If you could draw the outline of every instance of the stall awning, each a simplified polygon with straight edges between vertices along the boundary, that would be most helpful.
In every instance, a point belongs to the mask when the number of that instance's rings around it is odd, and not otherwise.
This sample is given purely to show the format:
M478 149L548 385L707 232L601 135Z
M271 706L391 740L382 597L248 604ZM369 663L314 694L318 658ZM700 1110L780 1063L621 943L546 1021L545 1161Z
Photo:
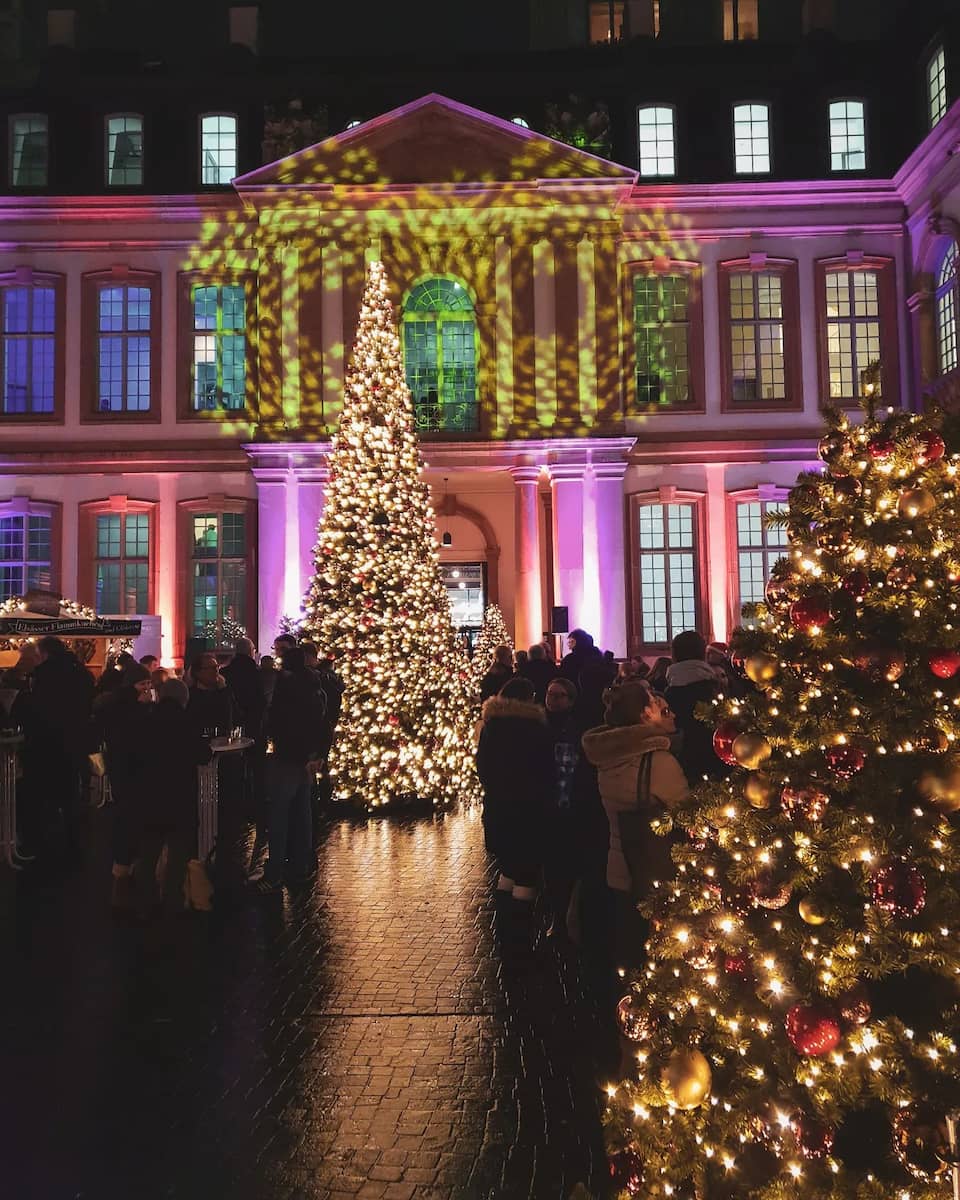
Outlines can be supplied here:
M138 637L141 632L141 622L137 620L104 619L88 620L72 618L53 618L20 615L16 616L0 616L0 637L39 637L51 635L66 637Z

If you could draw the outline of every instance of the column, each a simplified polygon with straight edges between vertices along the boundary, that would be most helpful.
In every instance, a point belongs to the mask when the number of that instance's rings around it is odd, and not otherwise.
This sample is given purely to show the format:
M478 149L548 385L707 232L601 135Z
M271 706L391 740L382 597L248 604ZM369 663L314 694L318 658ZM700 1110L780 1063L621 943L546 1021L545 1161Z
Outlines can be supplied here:
M596 284L594 248L592 242L585 238L577 244L577 295L578 317L577 333L578 351L578 378L580 418L587 427L595 424L597 413L596 307Z
M595 631L599 605L590 612L584 604L584 533L585 523L584 500L585 464L554 464L549 467L553 502L554 579L555 603L569 607L570 628L581 627L590 632Z
M507 237L496 237L495 255L496 339L496 430L499 435L505 435L514 419L513 316L512 260L511 247Z
M345 364L344 360L343 311L343 277L342 254L340 247L332 242L324 246L322 256L322 274L323 284L321 330L323 381L323 421L328 428L333 429L338 421L342 405Z
M515 485L516 507L516 582L514 639L517 646L526 647L541 639L544 627L540 554L540 538L539 467L528 465L512 468L512 474Z
M252 472L257 488L258 512L258 598L259 610L258 649L269 648L278 631L280 619L284 612L287 582L285 572L287 505L287 470L282 468L254 468Z
M534 351L536 390L536 409L538 426L549 428L555 424L557 411L555 256L552 244L544 238L533 245L534 331Z
M626 656L626 586L625 507L623 484L627 464L623 462L594 463L591 470L593 478L590 520L585 523L585 579L591 590L597 590L588 603L596 603L599 613L599 622L594 634L597 643L603 650L610 649L619 657Z
M299 250L294 243L286 243L279 249L281 276L281 344L282 384L281 399L284 425L289 429L300 426L300 273Z
M726 641L730 625L730 605L727 503L725 487L725 463L705 463L704 467L706 480L706 542L705 551L707 556L706 575L708 583L708 602L704 607L708 622L708 630L703 631L709 640Z
M299 540L298 552L299 580L299 599L305 596L315 571L314 551L317 539L318 528L325 497L325 489L329 473L326 466L306 468L300 471L298 478Z
M180 618L177 609L177 484L178 476L174 474L157 475L158 496L156 540L156 610L161 620L161 660L163 664L172 662L177 653L177 622Z

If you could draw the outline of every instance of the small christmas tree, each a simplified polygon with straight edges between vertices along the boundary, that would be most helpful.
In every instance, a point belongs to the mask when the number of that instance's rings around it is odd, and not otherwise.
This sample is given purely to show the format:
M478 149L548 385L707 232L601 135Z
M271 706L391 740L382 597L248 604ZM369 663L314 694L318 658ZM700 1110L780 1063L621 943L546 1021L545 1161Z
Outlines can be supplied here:
M485 608L482 626L475 645L471 662L474 687L478 688L481 680L490 668L495 648L501 645L508 645L513 651L513 644L508 632L505 620L498 604L490 604Z
M373 808L393 801L414 799L441 804L472 794L475 784L469 724L468 671L452 625L448 599L440 572L433 509L422 472L410 398L402 370L399 340L382 263L369 266L353 354L346 378L344 407L330 457L329 485L316 548L316 572L304 604L303 633L334 658L345 685L341 717L330 761L336 796Z
M826 470L802 475L789 497L787 556L776 567L763 604L747 610L733 647L756 690L742 700L722 699L714 712L716 751L734 768L728 779L701 785L674 819L676 879L662 887L653 905L648 967L619 1004L620 1028L636 1049L636 1070L610 1088L607 1115L611 1176L620 1195L695 1200L943 1200L950 1190L948 1117L960 1103L957 976L960 969L957 812L960 808L960 581L960 509L957 455L947 456L936 419L891 412L879 421L868 411L861 425L835 412L818 449Z

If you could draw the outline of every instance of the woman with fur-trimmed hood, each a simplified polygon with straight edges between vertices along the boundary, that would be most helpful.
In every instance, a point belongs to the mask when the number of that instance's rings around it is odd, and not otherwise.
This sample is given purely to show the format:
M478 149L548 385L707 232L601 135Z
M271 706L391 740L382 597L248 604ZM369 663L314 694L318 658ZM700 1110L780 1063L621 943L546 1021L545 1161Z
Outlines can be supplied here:
M676 722L665 700L636 679L605 692L604 725L585 732L582 742L586 758L597 767L600 796L609 821L610 836L607 863L607 882L616 900L616 949L618 966L640 966L644 958L643 948L649 929L649 922L637 912L636 905L650 898L654 880L670 879L673 873L669 838L656 835L650 822L685 799L688 790L685 775L669 749Z
M483 704L482 727L477 753L477 770L484 794L483 819L487 848L496 856L500 870L498 890L522 901L533 901L542 865L547 805L555 792L556 778L552 738L548 732L544 708L536 703L533 683L522 677L514 677Z

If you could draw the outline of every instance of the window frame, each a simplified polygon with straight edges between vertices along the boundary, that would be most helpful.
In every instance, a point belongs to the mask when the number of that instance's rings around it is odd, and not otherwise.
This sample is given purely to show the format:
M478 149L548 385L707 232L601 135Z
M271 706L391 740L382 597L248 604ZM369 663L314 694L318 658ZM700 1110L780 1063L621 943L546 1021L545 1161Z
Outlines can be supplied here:
M212 110L199 114L197 121L199 160L199 186L204 189L220 189L230 187L233 180L242 174L240 163L240 122L238 113L224 110ZM231 118L234 123L235 166L234 173L229 180L212 182L204 181L204 121L213 118ZM218 164L218 174L220 169Z
M799 271L797 259L771 258L762 253L743 259L725 260L717 264L719 296L719 330L721 342L721 412L776 412L801 411L803 407L803 369L801 349ZM773 273L780 275L783 333L785 398L781 401L761 400L749 403L737 402L733 400L733 354L730 280L732 275L740 273L760 274Z
M933 274L933 309L936 346L937 378L941 379L955 374L960 368L960 240L948 236L942 251L938 256ZM948 296L951 300L952 316L952 347L954 362L949 368L944 366L944 325L941 314L941 305ZM954 258L953 274L944 281L940 282L944 266L952 250Z
M29 111L12 113L8 117L8 151L7 174L9 187L16 193L42 192L50 187L51 169L51 135L49 113ZM18 183L15 178L16 132L16 121L21 120L32 120L38 119L43 121L46 135L45 178L42 183Z
M621 300L623 316L623 336L621 340L621 360L623 372L624 415L626 419L641 419L650 415L705 412L705 374L703 300L703 268L701 263L668 259L651 259L624 264L621 277ZM637 275L671 276L682 274L688 277L688 299L687 314L688 344L687 348L688 376L692 402L683 406L669 406L650 412L641 412L638 404L636 382L636 332L634 326L634 286Z
M764 178L772 175L774 170L772 103L762 99L745 99L732 102L731 108L731 126L734 175L738 178ZM767 167L763 169L741 169L738 164L737 139L737 109L759 107L765 111ZM753 119L751 116L751 161L755 156L753 145Z
M639 543L639 523L640 509L649 505L689 505L693 511L693 541L695 606L695 628L706 631L705 616L708 611L709 599L706 524L706 497L704 493L683 490L672 487L662 487L658 489L629 494L628 499L629 562L627 635L630 655L659 654L670 647L670 639L662 643L645 642L642 635L643 627L641 601L642 592L640 576L642 555Z
M925 70L925 91L927 124L928 130L932 130L942 121L950 107L947 80L945 46L940 42L926 59Z
M174 656L183 660L187 643L193 635L187 631L192 627L193 611L192 568L194 563L192 522L195 515L214 513L221 517L226 513L241 513L245 515L247 544L246 563L246 630L256 642L259 617L258 606L258 509L257 500L214 494L204 497L182 500L177 503L177 603L174 621Z
M765 507L770 504L788 504L789 487L772 484L761 484L755 487L727 492L727 536L730 609L728 616L728 628L732 629L740 623L744 601L742 593L740 575L740 558L741 548L739 540L738 505L748 503L759 503L762 507L761 516L765 515ZM760 549L764 553L773 548L766 546L766 535L764 531L763 544L760 548L743 547L746 551ZM789 545L784 550L784 555L789 555Z
M212 270L208 271L183 271L178 274L177 316L178 338L177 391L177 420L181 422L192 421L224 421L235 420L245 423L258 420L258 401L257 282L256 272L248 270ZM193 288L197 286L243 286L245 301L245 407L236 410L214 409L196 409L192 408L193 386L194 315L192 299Z
M104 185L110 192L141 189L145 186L146 150L146 139L144 114L130 111L106 113L103 118L104 142ZM110 178L111 172L110 147L110 124L111 120L126 119L134 118L140 121L141 154L140 173L141 177L139 183L113 183Z
M589 45L612 45L624 41L624 27L627 21L627 0L586 0L587 41ZM608 10L607 23L607 37L594 40L592 33L592 8L602 6ZM620 8L619 35L615 36L617 28L617 16L615 11ZM610 24L611 17L613 22L612 28Z
M137 268L114 267L84 273L81 282L82 309L81 388L82 399L80 414L81 424L159 422L161 418L161 366L162 362L161 307L161 273ZM129 286L146 287L150 292L150 407L143 411L101 411L98 406L99 394L99 295L101 288L111 286L125 287Z
M44 271L35 271L29 267L22 267L0 273L0 290L10 287L52 287L54 291L54 377L53 408L51 412L5 413L2 407L2 390L0 390L0 426L6 423L27 424L63 424L65 419L65 366L66 328L65 275ZM0 381L3 375L3 346L2 313L0 313Z
M51 591L60 592L63 576L62 545L62 516L63 506L61 502L41 499L35 500L27 496L15 495L7 500L0 500L0 518L33 517L45 517L51 520L50 550Z
M827 101L827 144L829 159L829 170L831 175L853 175L867 172L870 166L869 143L868 108L866 98L855 96L836 96ZM860 167L834 167L833 162L834 149L832 123L833 119L831 110L835 104L859 104L861 111L861 118L863 129L863 151L864 165ZM844 114L844 120L849 121L848 115ZM849 132L845 132L844 136L849 138Z
M897 318L897 289L894 258L882 256L850 254L843 256L816 260L814 265L817 324L819 383L822 402L842 408L856 409L860 406L858 398L830 397L828 322L826 308L826 278L829 273L871 270L878 274L878 317L881 349L887 352L881 356L881 396L884 407L900 408L900 363L899 342L900 330Z
M755 37L745 37L741 35L741 20L740 7L744 0L721 0L721 40L725 43L748 42L757 42L760 38L760 5L759 0L752 0L755 14ZM729 26L731 36L727 37L727 30L728 12L729 14Z
M676 105L671 103L650 102L638 105L636 109L636 123L638 142L638 160L639 182L645 183L665 179L675 179L677 175L677 152L678 148L677 127L677 114ZM643 141L641 135L640 114L646 111L659 112L670 112L671 171L667 172L657 171L651 174L644 174L642 169L643 155ZM652 145L659 146L656 138ZM652 128L657 129L656 123ZM654 157L660 158L659 154Z
M401 362L406 382L406 349L405 326L415 320L433 318L439 330L443 327L442 317L458 322L463 322L468 319L473 322L475 420L473 428L463 430L445 429L433 430L421 429L417 421L417 401L411 390L411 395L414 423L419 437L440 440L452 440L481 436L485 433L485 417L481 394L481 366L482 346L477 297L474 291L461 276L445 272L431 272L417 277L404 292L399 308L399 336L401 351ZM459 286L470 301L471 309L469 316L428 310L408 312L407 305L414 292L422 285L435 280L451 282ZM443 375L442 334L438 332L437 340L438 356L438 403Z
M157 607L159 562L157 553L158 543L159 502L137 499L122 494L80 503L80 545L88 551L79 555L78 583L81 601L96 610L96 567L99 560L97 553L97 517L107 515L147 515L149 522L148 534L147 607L143 615L156 614ZM116 561L122 564L129 560L122 554ZM125 532L125 519L121 527Z

